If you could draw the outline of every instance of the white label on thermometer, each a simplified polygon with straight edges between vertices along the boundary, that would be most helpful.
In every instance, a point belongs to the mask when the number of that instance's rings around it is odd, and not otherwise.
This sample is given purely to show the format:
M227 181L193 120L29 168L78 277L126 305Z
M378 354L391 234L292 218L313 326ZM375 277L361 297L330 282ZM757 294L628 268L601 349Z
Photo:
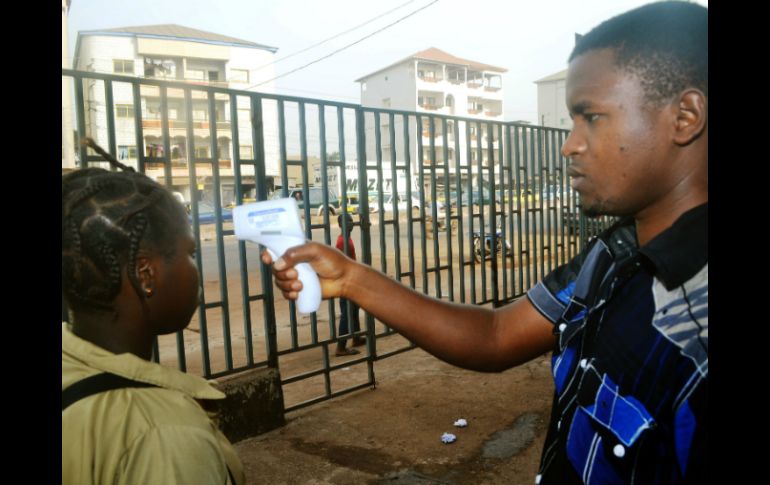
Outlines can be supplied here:
M286 227L288 223L287 219L288 215L285 209L281 207L262 210L252 211L248 213L247 218L249 224L260 229L264 232L266 230L276 229L280 230L281 228Z

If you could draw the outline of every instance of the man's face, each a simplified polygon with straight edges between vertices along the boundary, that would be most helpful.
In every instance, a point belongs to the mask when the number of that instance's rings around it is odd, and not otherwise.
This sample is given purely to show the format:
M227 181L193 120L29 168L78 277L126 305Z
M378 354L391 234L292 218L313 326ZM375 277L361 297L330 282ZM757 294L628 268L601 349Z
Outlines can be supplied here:
M562 154L572 160L568 168L572 187L580 194L584 213L590 217L602 214L623 216L635 215L654 204L670 191L671 154L667 152L671 146L667 137L671 126L667 106L655 106L645 101L643 90L636 76L615 67L614 50L600 49L587 52L575 58L569 65L566 90L567 106L574 123L572 131L562 147Z

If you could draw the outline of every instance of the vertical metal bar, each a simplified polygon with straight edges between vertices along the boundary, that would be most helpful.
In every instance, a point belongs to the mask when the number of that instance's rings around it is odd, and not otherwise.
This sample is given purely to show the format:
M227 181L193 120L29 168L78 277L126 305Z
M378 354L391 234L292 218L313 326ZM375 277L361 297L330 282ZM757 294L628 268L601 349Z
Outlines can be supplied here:
M288 160L287 153L285 115L285 108L283 99L278 99L279 135L279 145L281 169L281 175L282 191L283 197L288 197L288 169L287 164ZM291 334L291 345L293 349L298 346L296 302L289 300L289 314ZM303 189L304 199L305 200L304 207L305 220L310 222L309 207L309 195L306 185Z
M494 137L494 124L490 122L487 125L487 144L489 156L487 167L489 182L490 213L489 220L489 225L492 238L491 253L492 251L491 270L491 281L493 293L493 307L500 307L499 289L497 243L498 245L497 234L495 192L494 167L495 162ZM481 206L483 209L484 203L484 188L481 183Z
M105 96L105 101L106 105L105 107L107 123L108 147L109 153L118 159L117 155L115 133L115 115L114 111L113 90L112 81L108 80L104 80ZM111 166L112 171L117 168Z
M396 195L391 199L395 202L394 213L393 237L394 241L394 252L395 258L394 262L396 279L400 282L402 277L401 270L400 230L400 216L397 201L401 196L398 190L398 174L396 166L395 124L395 118L393 113L388 113L389 129L389 142L391 158L390 162L392 182L392 193ZM407 202L405 206L406 213L411 213L412 209L411 204L411 199L407 197Z
M524 187L523 191L525 236L525 251L526 256L524 265L525 277L525 290L532 286L531 271L533 264L532 248L534 244L532 238L532 229L530 223L531 215L529 209L530 196L531 192L529 188L531 159L528 149L528 137L531 133L531 128L527 129L522 129L522 146L524 173Z
M411 165L409 127L409 118L407 114L403 114L403 131L404 147L403 151L405 162L407 180L407 196L408 200L412 201L412 195L413 177ZM413 211L409 210L407 213L408 261L410 286L413 290L416 284L414 270L415 272L414 257L414 243L413 239L414 235L413 226L414 220L413 215ZM420 206L424 205L424 195L421 190L420 195Z
M278 357L277 328L274 300L272 274L269 266L260 262L260 273L263 296L263 312L266 341L265 340L268 367L277 369L279 365ZM252 117L252 138L254 145L254 158L255 184L257 200L262 201L267 199L267 191L265 159L264 125L262 103L262 98L252 93L250 98ZM239 241L240 246L245 258L245 241ZM283 189L286 195L285 181Z
M383 181L381 148L381 136L379 112L373 111L375 143L375 151L378 203L379 211L378 211L380 231L379 243L380 247L381 271L387 274L387 253L385 241L385 234L386 230L385 221L385 212L383 186Z
M249 289L247 263L245 251L245 245L239 244L239 263L241 287L241 302L243 310L243 326L246 348L247 365L252 366L254 362L253 355L253 339L251 329L251 307L249 299ZM229 95L230 101L231 135L232 144L233 148L232 152L234 175L235 179L234 183L236 202L237 205L243 205L243 197L239 131L238 106L237 95L232 93Z
M224 345L226 369L231 371L233 367L232 354L232 347L229 317L229 304L224 246L221 211L222 206L220 189L219 154L217 135L215 94L208 91L209 134L210 139L213 180L214 209L217 213L215 219L217 247L217 257L219 266L220 288Z
M301 167L303 182L303 186L309 187L309 178L307 152L307 136L305 103L300 101L298 107L299 111L300 149ZM322 200L325 226L329 227L329 218L328 209L329 205L328 188L328 181L324 176L321 182L322 190ZM316 312L310 313L311 340L314 344L318 342L317 333L317 319ZM312 241L312 228L311 219L307 219L305 225L306 238ZM325 156L322 157L322 171L326 171L325 161ZM309 193L308 196L308 202L307 206L309 206Z
M447 263L448 271L448 290L449 300L454 302L454 278L451 227L451 221L448 217L445 219L446 224ZM448 187L450 183L449 176L448 135L447 131L448 127L447 119L442 116L443 153L444 187ZM437 214L434 220L434 226L438 227L438 208L434 202L431 209ZM434 187L434 193L431 200L436 200Z
M167 89L166 86L160 86L160 101L162 142L163 144L163 159L165 184L167 188L171 189L173 188L171 164L170 145L169 138Z
M471 207L469 211L470 215L468 219L469 230L468 236L471 249L470 268L471 290L471 303L475 305L477 301L476 296L475 250L473 238L474 226L473 208ZM472 165L471 126L471 121L466 121L466 161L467 165L466 190L470 197L471 191ZM462 202L462 196L463 190L461 181L461 177L458 177L456 194L457 200L456 205L458 212L458 216L462 221L464 209ZM483 248L483 239L481 243ZM462 228L462 223L459 227Z
M195 157L194 128L192 110L192 93L190 88L184 90L185 96L186 125L188 172L188 178L191 189L193 228L195 239L199 249L196 253L196 262L200 276L199 281L201 298L199 299L198 312L200 327L201 355L204 376L210 376L211 372L207 326L207 318L205 304L204 279L202 259L202 252L200 248L201 237L198 217L196 164ZM143 147L138 152L143 152Z
M521 141L523 137L520 137L521 127L517 126L514 129L514 151L515 183L514 194L518 216L517 221L517 235L519 267L518 274L518 292L524 292L524 267L525 253L523 237L528 238L526 223L523 232L522 227L523 220L526 216L521 206L521 197L522 193L521 184L521 164L522 160L521 151Z
M358 180L359 178L359 208L363 203L363 213L369 215L368 196L368 183L360 184L367 179L367 171L365 125L364 110L359 106L355 110ZM368 356L367 362L368 384L375 384L375 378L373 362L377 359L377 349L375 339L375 324L374 317L366 311L366 328ZM362 238L362 262L368 265L372 264L371 251L371 239L370 224L361 226ZM338 108L340 128L340 146L344 147L342 140L342 134L344 130L342 124L342 108Z
M459 209L456 214L457 218L458 232L457 230L459 265L460 291L460 299L461 303L466 303L465 264L464 239L462 209ZM462 188L461 181L461 155L459 138L460 130L460 119L454 118L454 128L455 166L455 187L456 193L460 193ZM449 197L450 187L448 184L445 188L446 195L444 208L446 215L447 225L447 230L451 235L452 225L452 217Z
M539 215L539 229L538 233L540 238L539 241L539 273L536 273L535 281L539 281L543 277L545 270L544 221L544 189L543 191L544 180L542 134L542 128L535 128L537 144L536 151L536 158L538 178L535 182L537 191L540 195L538 217Z
M503 194L503 202L505 205L505 197L508 196L508 202L506 207L508 210L508 232L506 241L510 241L511 248L510 255L510 260L511 268L510 272L511 292L510 297L516 296L515 277L516 256L513 250L513 237L514 233L513 224L513 196L514 192L513 187L513 175L516 169L513 159L511 132L511 126L506 123L504 132L505 140L505 164L508 174L506 182L506 190Z
M434 207L431 212L433 219L431 230L433 237L433 253L434 259L433 263L434 273L434 281L437 298L442 298L441 284L440 259L440 249L439 247L436 212ZM436 167L437 161L435 145L435 116L429 116L430 161L431 192L433 197L435 197L436 189Z
M482 261L481 266L481 287L482 301L487 301L487 296L486 258L489 256L486 252L486 230L483 215L484 215L483 200L483 188L482 184L483 176L483 148L482 126L480 121L475 122L477 137L476 149L477 157L476 172L477 184L480 190L479 213L479 225ZM470 177L469 180L469 190L468 194L469 210L474 218L473 197L473 192Z
M328 167L326 137L325 108L323 105L319 105L319 143L321 162L321 178L328 181ZM327 301L329 317L329 335L336 339L336 314L334 310L335 306L335 299L331 299ZM345 184L344 161L343 163L343 170L338 171L342 173L342 197L344 201L346 195L345 188ZM326 245L331 245L330 234L326 227L324 233L324 241ZM317 330L315 326L313 328L313 343L317 342ZM344 160L344 150L340 150L340 160Z
M173 190L173 183L170 165L170 150L168 120L168 112L166 86L160 86L161 116L161 128L164 151L164 173L165 185L169 190ZM186 371L186 360L183 331L181 330L176 333L177 358L179 369L184 372Z
M140 84L136 82L132 84L135 131L135 136L137 148L137 155L138 171L145 174L145 147L143 137L142 115L141 104L141 97Z
M78 131L78 138L79 140L86 136L87 136L85 122L86 110L83 89L84 78L77 76L74 77L75 96L75 100L77 107L76 112ZM80 168L84 168L88 166L88 158L87 147L81 143L78 143L79 158Z
M417 147L418 167L418 175L420 187L420 199L421 203L420 214L420 235L422 282L422 292L427 295L428 293L427 249L425 219L425 186L423 142L423 119L421 115L416 114L417 138L420 142L416 142Z

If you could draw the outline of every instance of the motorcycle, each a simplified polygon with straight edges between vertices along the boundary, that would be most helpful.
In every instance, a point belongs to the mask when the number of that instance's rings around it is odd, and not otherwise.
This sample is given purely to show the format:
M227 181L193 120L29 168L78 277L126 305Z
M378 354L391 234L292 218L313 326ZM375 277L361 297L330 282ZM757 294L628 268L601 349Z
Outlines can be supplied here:
M511 252L511 245L507 240L503 238L502 230L497 228L495 236L495 251L492 251L493 235L487 231L484 236L484 251L486 260L491 260L493 256L502 253L503 245L504 243L507 254ZM482 248L481 235L480 231L473 231L472 235L474 260L479 264L482 260Z

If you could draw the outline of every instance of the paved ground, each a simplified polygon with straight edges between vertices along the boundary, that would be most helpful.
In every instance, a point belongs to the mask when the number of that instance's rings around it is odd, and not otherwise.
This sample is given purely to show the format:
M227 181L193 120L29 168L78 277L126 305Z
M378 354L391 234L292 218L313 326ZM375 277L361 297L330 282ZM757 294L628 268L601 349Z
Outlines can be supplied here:
M360 390L329 401L289 413L286 426L260 436L239 442L236 447L244 464L249 483L292 484L359 484L364 483L433 484L533 484L548 420L553 389L548 356L540 357L523 366L498 374L485 374L462 370L444 363L416 348L375 363L376 388ZM349 372L351 382L367 368L359 364L338 372ZM443 445L440 438L444 432L456 434L457 442ZM402 346L406 340L397 335L384 338L393 346ZM458 429L452 425L459 418L467 419L468 427Z

